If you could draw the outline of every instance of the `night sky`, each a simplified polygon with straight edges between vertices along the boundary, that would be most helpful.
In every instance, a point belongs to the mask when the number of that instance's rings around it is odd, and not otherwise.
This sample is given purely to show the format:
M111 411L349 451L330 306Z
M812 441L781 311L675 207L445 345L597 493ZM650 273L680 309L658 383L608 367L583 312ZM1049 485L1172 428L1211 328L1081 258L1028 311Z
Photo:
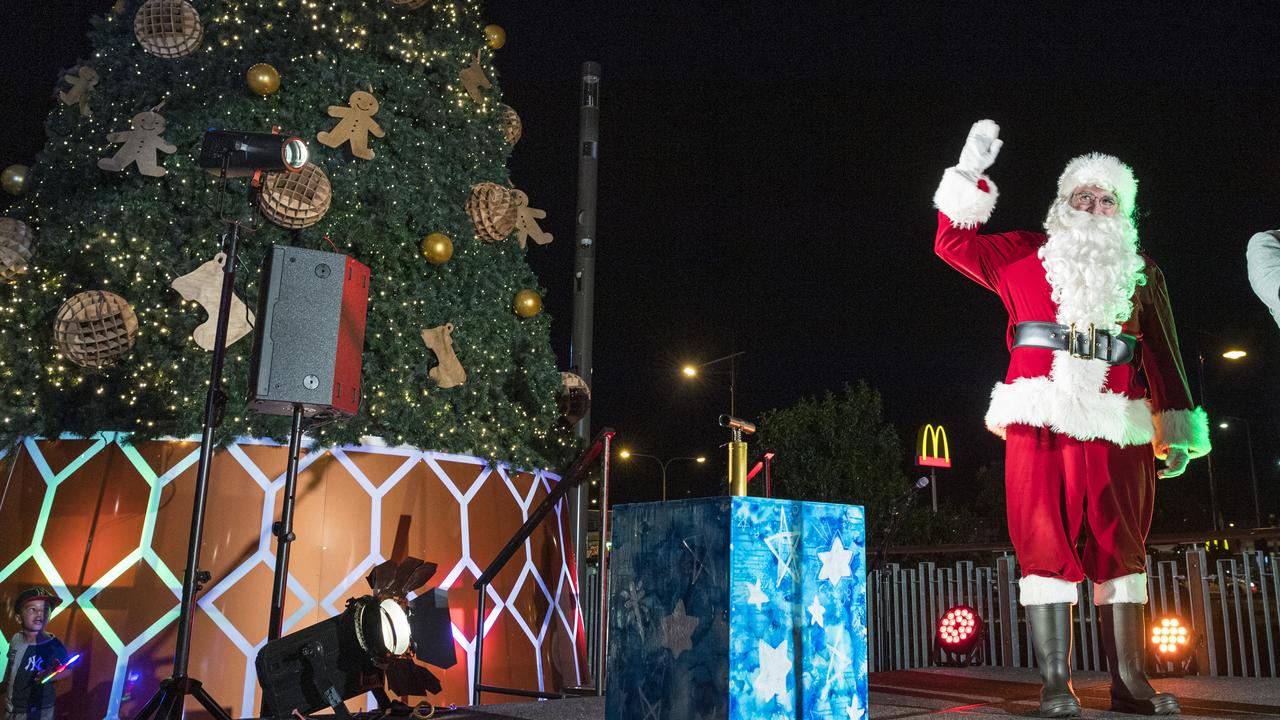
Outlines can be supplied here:
M647 2L556 3L490 2L489 20L505 27L509 42L495 57L504 97L525 122L510 165L514 183L547 212L554 244L528 250L546 291L556 353L567 368L570 335L579 76L585 59L602 64L593 423L617 428L622 446L664 457L707 453L709 465L672 464L670 495L717 493L727 435L714 422L729 405L728 373L688 382L678 366L739 351L737 404L745 418L862 379L878 389L903 442L905 464L919 424L942 421L950 432L957 468L939 479L942 500L963 495L975 469L1002 456L1001 442L981 428L988 395L1008 362L1000 300L934 258L932 194L944 168L955 163L971 122L986 117L1000 123L1004 147L991 173L1002 193L989 229L1039 229L1066 161L1089 150L1115 154L1136 169L1141 243L1166 274L1195 396L1197 351L1204 352L1210 414L1243 417L1251 427L1264 510L1278 511L1280 331L1247 285L1243 252L1250 234L1280 224L1280 11L1271 2L1179 5L943 3ZM31 162L40 147L57 71L88 55L88 16L110 8L112 0L7 0L0 9L0 94L9 112L0 143L0 165ZM1241 426L1221 431L1215 423L1214 469L1228 522L1252 523L1248 454ZM1194 461L1185 477L1160 484L1158 503L1189 507L1188 518L1209 502L1204 461ZM657 467L647 463L618 466L613 493L621 501L657 499ZM1218 354L1233 343L1247 348L1249 358L1231 365Z

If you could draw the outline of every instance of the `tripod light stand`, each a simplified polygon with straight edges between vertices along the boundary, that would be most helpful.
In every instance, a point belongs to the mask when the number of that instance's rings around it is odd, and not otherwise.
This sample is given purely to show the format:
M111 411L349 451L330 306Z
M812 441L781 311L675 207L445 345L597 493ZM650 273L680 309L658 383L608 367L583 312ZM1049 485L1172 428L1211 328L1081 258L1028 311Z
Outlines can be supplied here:
M219 202L219 217L227 228L222 237L221 252L225 254L223 275L204 417L186 565L182 589L173 671L138 713L135 720L182 720L187 695L193 696L215 720L231 720L230 715L214 701L198 680L188 676L191 634L196 594L211 575L198 567L206 508L209 477L214 449L213 430L220 424L227 399L222 383L229 319L235 287L235 278L238 261L237 250L244 219L226 217ZM300 170L307 160L306 146L299 139L261 133L232 133L209 131L205 137L200 158L202 167L219 170L219 186L224 199L227 178L245 169L248 162L255 164L254 170Z

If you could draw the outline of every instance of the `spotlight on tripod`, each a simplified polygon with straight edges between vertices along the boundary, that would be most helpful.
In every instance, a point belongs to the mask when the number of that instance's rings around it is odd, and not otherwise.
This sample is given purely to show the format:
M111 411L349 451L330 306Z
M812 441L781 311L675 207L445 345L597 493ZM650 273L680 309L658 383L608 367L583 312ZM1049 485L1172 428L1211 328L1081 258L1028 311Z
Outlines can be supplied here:
M185 699L190 695L200 703L213 720L231 720L229 714L212 698L199 680L188 676L196 594L209 579L209 573L199 567L200 553L214 447L214 429L220 424L227 398L222 381L229 321L234 294L240 231L252 232L250 224L236 216L228 217L224 210L228 177L257 175L261 171L302 169L308 155L305 143L299 138L269 133L253 133L210 130L205 136L200 155L200 165L219 174L220 197L218 215L225 227L221 240L221 251L225 259L204 412L203 428L194 495L191 526L181 595L172 675L161 682L157 691L142 707L134 720L183 720Z
M269 133L256 133L210 129L204 136L198 161L199 166L213 172L225 173L226 177L240 177L252 175L258 172L288 171L295 172L300 171L308 161L309 153L307 145L301 138Z

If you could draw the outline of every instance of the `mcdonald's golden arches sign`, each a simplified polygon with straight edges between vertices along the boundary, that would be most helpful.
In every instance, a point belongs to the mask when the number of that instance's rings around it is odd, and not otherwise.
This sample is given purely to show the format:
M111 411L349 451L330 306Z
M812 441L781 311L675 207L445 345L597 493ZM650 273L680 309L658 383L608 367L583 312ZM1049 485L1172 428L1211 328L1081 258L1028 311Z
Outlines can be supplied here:
M916 465L928 467L945 468L951 467L951 461L948 442L945 430L941 425L926 424L920 429L917 442Z

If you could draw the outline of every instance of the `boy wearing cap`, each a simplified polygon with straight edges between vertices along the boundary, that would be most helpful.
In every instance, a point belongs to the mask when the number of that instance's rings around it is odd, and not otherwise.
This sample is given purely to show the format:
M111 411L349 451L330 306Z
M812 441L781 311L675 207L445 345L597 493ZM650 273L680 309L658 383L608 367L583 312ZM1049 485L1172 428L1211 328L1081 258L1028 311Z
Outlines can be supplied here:
M53 720L54 714L55 690L53 684L40 682L67 659L67 650L57 638L45 631L50 614L61 601L52 591L41 587L32 587L21 592L14 604L14 611L22 630L11 637L4 676L4 709L3 720Z

